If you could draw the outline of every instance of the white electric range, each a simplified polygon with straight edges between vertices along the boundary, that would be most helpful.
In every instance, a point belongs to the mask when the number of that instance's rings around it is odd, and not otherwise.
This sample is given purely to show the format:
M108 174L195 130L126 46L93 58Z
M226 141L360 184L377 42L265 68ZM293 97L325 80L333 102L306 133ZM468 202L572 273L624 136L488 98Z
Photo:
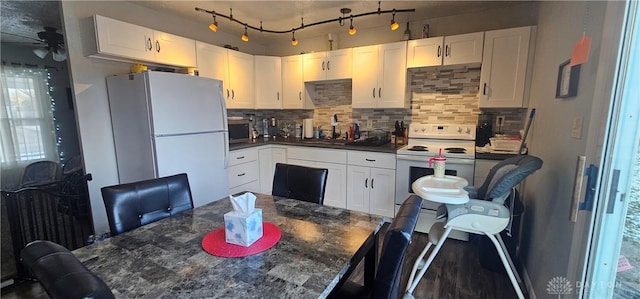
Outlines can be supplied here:
M445 175L452 175L464 178L468 181L469 185L473 185L475 158L475 147L476 125L450 124L410 124L408 131L408 144L397 151L396 180L396 193L395 197L396 211L404 200L414 193L410 185L418 178L433 174L433 169L429 165L429 158L437 156L441 153L446 157ZM441 204L424 200L416 231L427 233L436 219L436 209ZM461 232L453 232L449 237L462 240L468 240L468 234Z

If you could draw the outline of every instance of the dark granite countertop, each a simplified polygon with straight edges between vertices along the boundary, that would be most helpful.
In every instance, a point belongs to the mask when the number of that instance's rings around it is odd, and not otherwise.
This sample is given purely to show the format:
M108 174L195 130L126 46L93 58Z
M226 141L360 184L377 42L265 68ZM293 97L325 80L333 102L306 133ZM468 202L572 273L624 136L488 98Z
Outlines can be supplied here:
M242 258L226 258L210 255L202 249L201 242L206 234L224 225L223 215L232 210L230 201L225 199L146 225L131 231L73 251L80 261L105 281L118 298L325 298L352 265L351 259L372 234L377 234L383 224L383 217L295 200L257 194L256 207L263 210L263 219L276 225L282 230L282 237L275 246L261 253Z
M230 145L230 151L241 149L244 149L254 147L270 144L284 145L301 146L323 148L327 148L348 150L367 151L372 152L391 153L395 154L398 148L402 147L402 145L395 146L393 143L389 143L379 146L370 146L346 144L344 140L337 139L319 139L303 140L296 138L282 138L281 137L274 139L269 139L259 138L252 142L235 143Z

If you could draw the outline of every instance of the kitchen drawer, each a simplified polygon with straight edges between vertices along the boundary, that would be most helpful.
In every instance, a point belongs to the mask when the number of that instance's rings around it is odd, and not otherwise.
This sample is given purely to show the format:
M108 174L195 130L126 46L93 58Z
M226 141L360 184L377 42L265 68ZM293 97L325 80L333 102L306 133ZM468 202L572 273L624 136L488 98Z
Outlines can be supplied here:
M232 166L252 161L257 161L258 157L258 149L247 149L245 150L241 150L231 151L229 154L229 159L228 166Z
M238 193L248 191L248 192L259 193L260 187L259 181L256 180L239 186L234 187L229 189L229 193L230 195L234 195Z
M228 173L229 187L233 188L246 183L259 179L259 166L257 161L252 161L254 162L244 163L228 167Z
M355 151L348 151L348 164L368 167L372 167L392 169L396 169L396 156L393 154L386 154L369 152Z
M308 148L292 146L288 148L287 153L287 158L289 159L306 160L311 161L333 163L342 164L346 164L347 158L346 151L342 150L330 149Z

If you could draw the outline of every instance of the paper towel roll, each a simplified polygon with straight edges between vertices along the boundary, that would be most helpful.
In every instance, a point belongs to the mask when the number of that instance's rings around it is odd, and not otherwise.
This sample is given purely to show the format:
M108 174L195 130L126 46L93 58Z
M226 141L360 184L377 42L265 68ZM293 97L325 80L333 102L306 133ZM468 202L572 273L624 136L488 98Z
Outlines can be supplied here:
M314 136L313 119L309 118L310 119L304 119L303 122L304 138L313 138Z

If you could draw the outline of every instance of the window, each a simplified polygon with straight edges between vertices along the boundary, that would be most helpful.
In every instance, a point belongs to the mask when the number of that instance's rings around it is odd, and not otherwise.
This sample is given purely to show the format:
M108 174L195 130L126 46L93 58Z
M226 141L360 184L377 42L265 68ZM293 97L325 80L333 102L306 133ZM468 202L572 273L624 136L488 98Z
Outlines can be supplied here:
M0 138L2 145L1 161L3 170L10 168L20 168L36 160L49 160L58 161L58 157L52 112L52 102L47 85L48 73L46 69L38 69L10 66L2 66L0 82L2 91L0 118Z

